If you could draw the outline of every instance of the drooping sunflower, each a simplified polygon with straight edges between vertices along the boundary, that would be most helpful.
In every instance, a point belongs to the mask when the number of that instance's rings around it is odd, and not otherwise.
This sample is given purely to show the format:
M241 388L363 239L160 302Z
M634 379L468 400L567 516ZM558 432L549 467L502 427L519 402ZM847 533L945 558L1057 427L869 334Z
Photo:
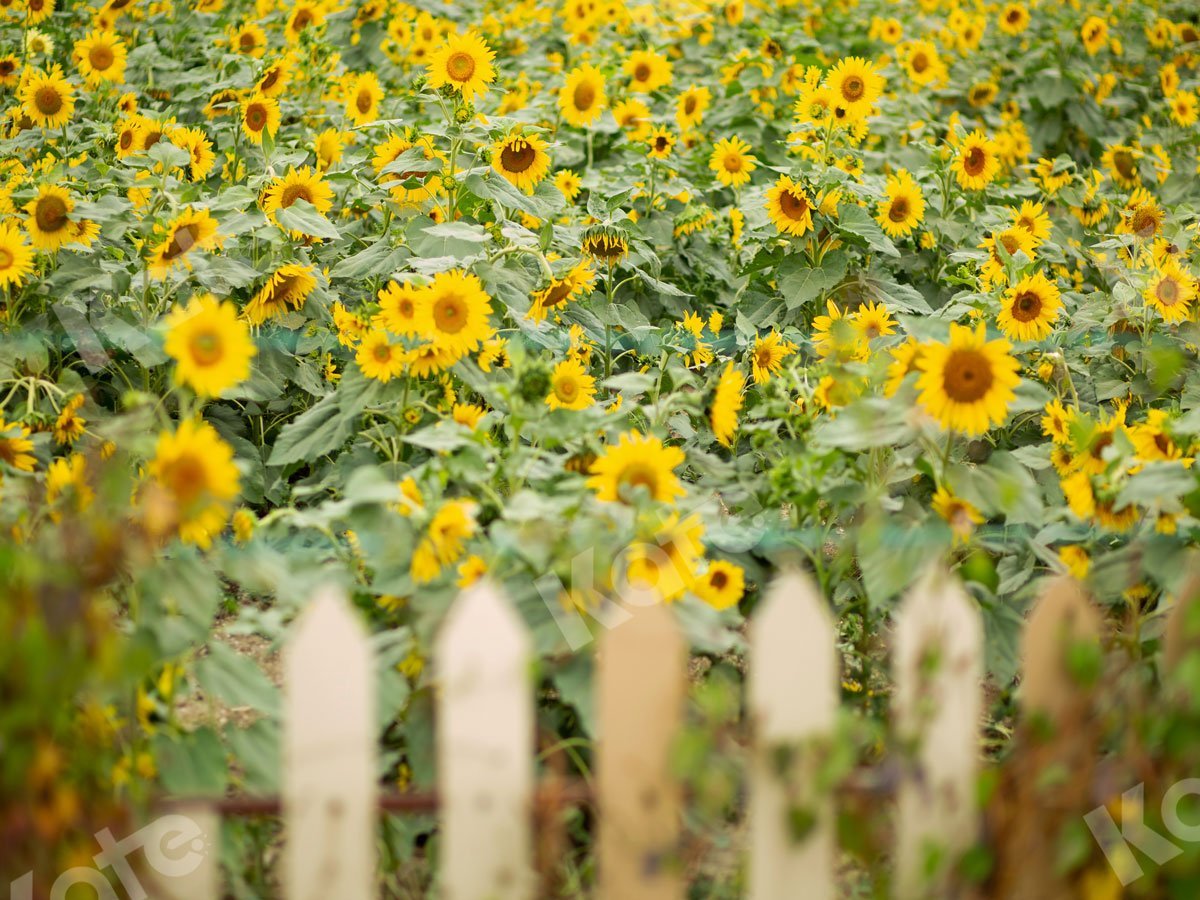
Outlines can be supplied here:
M35 125L45 128L57 128L66 124L70 119L75 107L74 87L66 79L60 66L56 65L48 71L39 69L30 70L19 92L23 111Z
M95 29L85 38L77 42L74 47L74 56L81 73L89 85L95 86L105 82L123 82L127 57L127 47L115 31Z
M1041 340L1050 334L1053 324L1058 318L1062 306L1058 287L1041 272L1023 278L1005 292L996 323L1004 335L1012 340L1025 341Z
M33 269L33 253L17 225L12 222L0 223L0 288L17 288Z
M440 349L451 353L460 358L475 349L493 333L489 317L492 310L489 296L476 275L460 270L452 270L437 274L426 290L421 293L416 312L416 330L421 337L432 342Z
M550 383L550 390L545 399L546 405L551 409L582 410L593 406L596 391L594 378L577 358L569 358L558 363L551 374Z
M1196 296L1195 280L1179 263L1175 258L1170 257L1151 275L1148 285L1142 294L1147 305L1155 309L1168 322L1180 321L1188 316L1190 303Z
M239 319L236 307L231 302L219 302L210 293L193 298L186 306L178 305L165 320L166 334L163 350L176 361L175 379L178 384L187 384L198 396L215 397L249 377L251 359L257 351L246 324Z
M518 130L510 133L496 142L491 149L491 159L494 170L519 189L531 195L534 187L545 178L550 169L551 159L546 150L548 143L538 135L525 134Z
M455 34L449 35L444 44L428 59L429 85L435 88L447 86L459 93L465 101L471 102L476 94L482 95L487 92L487 87L495 78L495 71L492 64L495 55L484 40L472 31L461 35Z
M74 239L74 231L71 216L75 203L70 193L64 188L52 185L44 184L39 187L37 195L24 208L28 215L25 223L34 247L40 250L53 252Z
M623 71L630 77L629 90L635 93L649 93L669 83L672 77L672 64L663 56L651 50L638 50L631 52L623 65Z
M575 127L584 127L590 124L600 116L607 105L604 76L596 66L588 64L576 68L569 73L558 97L558 105L564 120Z
M409 170L398 172L388 170L402 154L415 148L419 149L424 159L433 163L446 163L445 155L435 148L432 137L425 135L414 140L409 134L394 134L383 143L374 147L373 165L381 185L388 186L393 199L397 204L417 206L439 195L442 190L442 180L437 171L423 171Z
M1005 340L987 340L985 323L980 322L976 329L951 323L948 343L932 342L924 346L918 365L922 373L917 382L920 403L943 427L974 436L983 434L993 425L1004 421L1020 380L1017 372L1021 364L1009 354L1010 344Z
M259 325L268 320L281 317L291 310L301 308L307 298L318 285L313 267L302 264L286 264L273 272L266 282L244 309L244 315L253 325Z
M723 371L715 390L710 412L710 422L715 438L725 447L731 446L732 438L738 427L738 414L744 402L742 394L745 384L745 376L730 362Z
M774 185L766 193L766 208L770 219L780 232L795 237L800 237L813 228L812 212L813 208L809 197L800 183L785 175L781 175Z
M740 187L750 181L751 174L757 166L757 158L750 153L751 146L736 136L716 142L709 160L709 167L716 175L717 180L724 186Z
M365 72L357 75L347 88L345 110L347 117L357 125L369 124L378 118L380 103L384 96L384 92L377 76L372 72Z
M637 490L644 490L649 498L657 502L672 503L685 492L673 470L685 461L685 454L680 448L664 446L658 437L644 436L636 429L621 436L616 445L609 445L605 452L592 463L588 487L595 491L598 499L605 502L632 502Z
M560 277L553 278L548 286L533 293L531 306L527 316L531 321L542 322L551 310L559 310L591 289L595 276L590 264L587 260L582 260Z
M278 129L281 119L281 112L277 101L261 92L245 99L241 106L242 131L254 144L261 144L264 135L272 138Z
M581 239L581 249L588 256L610 267L621 261L628 254L629 248L628 241L624 234L614 228L607 227L602 225L595 225L586 230Z
M860 57L848 57L839 61L826 75L826 84L834 98L834 105L845 110L844 121L856 122L866 117L881 95L886 81L876 70L875 65Z
M280 210L288 208L298 200L303 200L310 204L321 214L329 212L333 204L333 189L320 173L306 166L298 170L291 166L285 175L274 180L263 194L262 207L265 214L274 222L276 213Z
M981 130L976 129L966 136L961 142L953 162L953 169L958 183L962 188L970 190L982 190L996 177L1000 169L999 146Z
M231 504L239 494L239 477L232 449L207 422L186 419L175 432L164 432L159 436L154 459L148 464L150 483L146 507L164 506L166 511L156 514L173 526L181 540L207 549L226 524Z
M924 219L925 201L920 187L906 170L902 169L888 177L885 191L886 197L879 209L877 220L883 230L891 237L901 237L906 236L916 229Z
M681 131L688 131L701 123L712 98L709 88L692 85L680 94L676 106L676 120Z
M417 335L417 326L416 313L422 289L410 284L391 281L377 294L380 310L374 319L374 324L385 329L393 335L408 337Z
M402 374L406 367L407 349L401 344L392 342L388 334L380 330L374 330L365 335L358 347L355 359L365 377L385 383Z
M163 278L178 262L191 269L190 253L194 250L208 250L219 245L218 222L206 209L195 209L187 207L167 225L163 240L152 250L149 266L154 277Z

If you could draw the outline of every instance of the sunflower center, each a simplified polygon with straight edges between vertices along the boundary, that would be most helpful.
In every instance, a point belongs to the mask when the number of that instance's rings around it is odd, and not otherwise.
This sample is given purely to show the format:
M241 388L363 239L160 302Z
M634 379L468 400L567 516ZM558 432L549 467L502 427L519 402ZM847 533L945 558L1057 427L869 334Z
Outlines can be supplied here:
M259 89L264 92L271 90L279 80L282 71L277 67L271 69L263 78L260 82Z
M1008 11L1006 15L1006 19L1010 24L1014 24L1020 21L1021 14L1019 9L1013 8Z
M211 366L220 362L224 355L222 343L220 335L214 331L202 331L194 335L190 343L191 356L195 363L201 366Z
M160 140L162 136L162 131L156 129L146 133L143 139L143 149L148 150Z
M207 486L207 475L203 460L191 454L185 454L172 461L163 468L162 479L171 494L184 506L188 506L198 499Z
M709 582L711 587L719 591L724 589L728 583L728 575L723 571L716 571L710 575Z
M50 196L38 200L35 210L35 220L39 229L44 232L54 232L60 230L68 224L67 213L67 205L60 197Z
M726 154L723 160L723 166L726 171L733 173L740 172L743 167L743 162L740 154Z
M456 295L447 295L436 300L433 306L433 318L438 331L454 335L467 326L468 310L467 305L463 298Z
M536 150L528 143L524 141L519 141L504 147L501 156L501 165L507 172L520 173L526 171L533 165L536 158Z
M98 44L89 50L88 58L89 62L93 68L101 71L106 70L113 64L115 58L114 53L111 47L105 44Z
M648 81L651 75L651 70L649 64L641 63L635 67L634 74L635 81L642 82Z
M1029 322L1038 318L1042 309L1042 301L1039 295L1033 292L1027 291L1019 294L1014 300L1012 308L1012 317L1021 322Z
M391 346L386 343L380 343L373 349L373 355L376 361L382 364L388 363L391 358Z
M1135 167L1133 158L1131 153L1124 150L1114 153L1113 158L1114 166L1119 174L1123 177L1127 179L1133 175Z
M575 399L578 393L578 386L576 382L573 378L568 377L558 381L555 386L555 392L560 399L568 401Z
M251 33L244 33L240 35L239 41L239 45L242 51L247 52L253 50L256 45L256 41L255 36Z
M297 184L292 184L287 186L281 194L280 203L281 207L290 207L297 199L302 199L313 204L313 197L307 185Z
M594 86L586 82L578 85L575 89L573 96L573 102L576 109L580 111L586 111L592 107L596 99L596 92Z
M618 478L618 485L633 488L640 486L647 488L651 496L656 496L658 487L658 474L652 466L641 462L632 462L623 469Z
M908 219L910 206L907 198L901 196L893 199L888 210L888 216L889 220L895 223L900 223L904 222Z
M656 136L654 143L654 148L656 152L661 153L665 152L670 146L670 140L665 136Z
M689 116L694 113L696 106L696 98L690 96L685 99L684 106L684 113Z
M119 142L121 149L128 149L134 144L134 132L130 129L126 129L120 134Z
M983 172L986 162L986 153L981 147L971 147L967 152L964 158L963 165L964 169L969 175L976 176Z
M547 291L543 305L550 306L554 306L558 305L566 299L570 293L573 285L572 280L568 278L553 283Z
M15 258L13 254L6 248L0 248L0 272L9 269L13 265Z
M974 349L957 349L950 354L945 365L943 379L944 389L950 400L960 403L973 403L985 396L992 385L994 378L987 356Z
M261 131L265 126L267 122L267 111L262 105L254 104L247 108L245 116L245 121L248 127L253 131Z
M364 89L358 92L355 103L357 109L359 113L366 114L373 108L373 98L370 92Z
M6 77L10 75L15 71L16 63L11 59L0 60L0 77Z
M1168 277L1162 279L1157 286L1155 292L1157 298L1165 305L1169 306L1175 304L1178 300L1180 296L1180 291L1179 286L1173 278Z
M921 74L929 68L929 59L925 53L921 52L915 55L912 60L911 65L914 72Z
M857 75L851 75L843 81L841 93L846 100L851 103L855 102L862 98L865 92L865 83L861 77Z
M309 26L312 22L312 15L310 11L306 9L301 9L296 15L293 20L293 30L300 31Z
M163 254L164 259L173 260L187 253L197 242L199 229L195 224L190 223L175 230Z
M800 221L809 210L807 199L790 191L786 190L780 193L779 203L780 208L784 215L790 219Z
M1146 238L1157 232L1158 226L1158 218L1152 210L1144 206L1138 208L1131 220L1130 226L1134 234L1141 238Z
M36 92L34 99L35 106L42 115L49 116L57 114L63 108L63 97L54 85L45 85Z
M476 69L476 63L472 56L464 52L459 51L452 54L448 59L446 65L447 72L451 79L458 82L466 82L472 78Z

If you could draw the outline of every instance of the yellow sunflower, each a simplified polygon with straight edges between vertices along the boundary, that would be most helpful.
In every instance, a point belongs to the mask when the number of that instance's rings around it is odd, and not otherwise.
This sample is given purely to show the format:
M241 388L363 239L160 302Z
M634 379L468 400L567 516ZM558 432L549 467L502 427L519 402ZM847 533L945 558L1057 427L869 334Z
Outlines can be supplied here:
M1009 354L1010 344L1005 340L986 341L986 323L980 322L976 329L951 323L949 341L945 344L934 342L925 345L918 364L922 373L918 380L919 402L943 427L974 436L983 434L993 425L1004 421L1020 380L1017 372L1021 364Z
M313 151L316 158L316 170L323 172L329 170L341 160L343 152L343 147L346 137L342 132L336 129L331 128L324 130L317 135L313 143Z
M532 194L534 187L545 178L550 169L551 159L546 150L548 144L540 136L523 134L519 131L514 131L492 145L491 154L493 169L515 186L528 194Z
M642 100L635 98L631 98L614 105L612 112L615 121L625 132L628 139L635 142L644 141L649 135L652 128L651 113L649 108Z
M384 92L377 76L371 71L356 76L347 89L345 111L348 118L359 126L371 123L378 118L380 102L383 98Z
M966 542L974 531L976 526L983 522L984 518L977 508L968 501L956 496L941 485L932 497L931 507L950 527L954 535L955 544Z
M1182 321L1189 315L1189 306L1196 293L1195 281L1187 271L1183 269L1175 258L1171 257L1152 273L1150 280L1143 293L1143 297L1147 305L1155 309L1168 322Z
M756 384L763 384L769 381L772 376L779 374L784 360L796 351L796 345L783 339L778 332L772 331L764 337L757 337L751 353L751 365L753 377Z
M999 148L995 141L987 137L985 133L977 129L965 137L960 144L952 165L958 184L965 189L980 190L987 186L999 173L1000 167Z
M229 46L234 52L256 58L262 58L265 53L268 42L266 33L262 27L253 22L246 22L229 32Z
M655 592L663 602L674 602L693 588L703 556L703 525L697 515L691 515L681 519L677 513L672 513L657 529L650 540L636 542L628 548L625 558L626 565L624 576L627 583L636 588Z
M567 201L574 201L582 189L582 179L576 172L570 169L564 169L555 174L553 181L555 186L563 195Z
M216 158L212 143L201 129L180 127L172 130L170 134L170 141L176 146L187 151L190 159L189 166L189 171L193 181L200 181L209 175L214 167Z
M709 167L716 175L717 180L724 186L738 187L749 182L752 173L757 166L757 159L750 152L751 146L736 136L716 142L709 160Z
M207 422L187 419L175 432L163 432L158 439L155 456L148 466L148 473L151 480L147 498L147 508L164 508L157 516L171 524L183 541L207 548L224 527L232 503L239 493L239 476L232 449Z
M312 205L321 215L329 212L333 204L333 189L317 171L305 166L298 170L291 166L285 175L272 181L262 197L262 209L272 222L276 221L275 215L279 210L288 208L298 200L303 200ZM297 232L292 232L294 237L304 236Z
M553 279L547 287L533 293L531 307L526 317L536 322L543 321L550 310L559 310L591 289L595 276L589 261L582 260L563 276Z
M105 82L123 82L127 57L127 47L114 30L92 30L87 37L77 42L74 47L74 57L81 73L89 85L95 86Z
M929 41L909 41L901 55L901 61L908 76L913 83L919 86L926 86L945 79L946 75L946 68L935 45Z
M435 88L448 86L459 93L465 101L471 102L476 94L482 95L487 92L487 87L495 78L495 71L492 64L495 55L484 40L472 31L462 35L449 35L442 46L433 54L428 63L428 83Z
M599 69L592 65L583 65L571 71L559 93L558 104L564 120L575 127L586 127L600 116L607 105L607 98L605 92L605 80Z
M623 65L623 71L630 77L629 88L634 93L649 93L669 83L672 77L672 64L663 56L651 50L638 50L631 52Z
M190 270L191 264L189 254L194 250L208 250L219 245L218 223L207 210L187 207L168 224L163 240L152 251L149 264L152 275L159 278L165 277L174 265L181 262Z
M643 435L636 429L621 436L616 445L609 445L604 454L596 459L591 466L591 475L587 483L602 502L629 502L636 497L635 491L644 490L649 499L659 502L672 503L685 492L673 470L685 461L685 453L677 447L665 447L657 437Z
M727 364L718 382L711 405L710 418L712 430L718 442L727 447L731 446L732 438L738 427L738 414L743 404L742 394L745 384L745 376L734 367L732 362Z
M676 143L676 138L664 125L655 127L645 140L648 147L648 157L656 159L665 159L669 157Z
M1051 233L1051 221L1042 203L1025 200L1019 208L1012 211L1012 224L1026 231L1033 239L1035 248L1049 238Z
M861 57L848 57L838 62L826 76L826 85L834 97L834 106L845 110L844 122L856 122L866 117L881 95L885 84L883 77L878 74L874 65Z
M251 359L257 352L246 325L239 319L236 307L230 302L219 302L210 293L195 298L185 306L177 306L165 320L166 332L164 351L176 361L175 378L177 383L188 385L198 396L215 397L249 377Z
M681 131L687 132L701 123L712 98L710 88L693 85L679 95L676 106L676 120Z
M551 409L583 410L593 406L596 391L595 379L577 358L569 358L556 365L551 375L550 392L545 399L546 405Z
M1060 292L1056 285L1042 273L1037 273L1024 277L1006 291L1002 299L997 324L1004 335L1012 340L1027 341L1041 340L1050 334L1053 324L1058 318L1061 306Z
M402 374L406 367L407 352L402 344L393 343L386 332L375 330L364 336L357 350L355 359L365 377L385 383Z
M33 253L17 225L12 222L0 223L0 288L18 288L33 268Z
M36 457L32 454L33 444L29 438L30 428L15 422L6 422L2 414L0 414L0 461L17 470L29 472L33 471L36 463Z
M61 67L56 65L48 71L37 69L29 70L19 93L23 111L35 125L45 128L57 128L66 124L70 119L75 107L74 89L64 76Z
M259 325L268 320L281 317L291 310L301 308L307 298L318 285L313 267L302 264L288 264L276 269L245 308L244 315L253 325Z
M1141 183L1141 177L1139 169L1139 161L1143 155L1140 149L1132 145L1114 144L1106 147L1101 159L1101 163L1109 172L1114 181L1120 186L1127 189L1133 189Z
M259 93L246 98L241 105L242 132L255 144L260 144L264 135L272 138L280 126L281 114L277 101L267 95Z
M320 5L304 0L298 0L289 14L285 28L285 37L290 44L295 44L299 42L300 36L305 30L316 27L322 24L325 18L325 11Z
M0 87L14 87L20 82L21 60L14 54L6 54L0 57Z
M1001 9L998 19L998 24L1001 31L1011 36L1018 35L1026 29L1030 21L1030 14L1024 3L1008 3Z
M766 193L766 208L770 219L780 232L795 237L800 237L813 228L812 212L813 208L811 201L801 184L782 174L774 185Z
M1108 32L1108 25L1106 21L1098 16L1093 15L1087 18L1081 27L1080 34L1086 52L1090 55L1095 55L1107 44Z
M706 572L694 581L692 591L703 601L715 609L722 610L735 606L742 598L745 588L744 570L735 564L721 560L711 561Z
M74 209L74 200L67 190L58 186L42 184L39 188L36 197L28 204L24 208L28 215L26 226L35 248L53 252L74 239L75 235L71 214Z
M374 324L385 329L393 335L408 337L415 336L417 332L416 313L422 290L408 283L402 284L392 280L377 295L380 311L373 319Z
M489 317L491 312L490 297L483 288L477 276L459 269L437 274L426 290L422 292L416 311L416 330L421 337L434 343L437 348L460 357L474 350L493 333Z
M436 171L388 171L388 167L393 165L402 154L414 148L419 149L425 160L446 163L445 156L435 148L432 137L423 136L415 140L406 135L394 134L383 143L374 147L373 165L381 185L388 186L393 200L398 204L416 206L442 193L442 178Z
M921 188L907 171L902 169L888 177L885 191L886 196L876 218L882 229L891 237L905 237L920 225L924 218L925 202Z
M255 86L253 93L272 98L280 96L291 82L292 61L285 57L270 64L264 69Z

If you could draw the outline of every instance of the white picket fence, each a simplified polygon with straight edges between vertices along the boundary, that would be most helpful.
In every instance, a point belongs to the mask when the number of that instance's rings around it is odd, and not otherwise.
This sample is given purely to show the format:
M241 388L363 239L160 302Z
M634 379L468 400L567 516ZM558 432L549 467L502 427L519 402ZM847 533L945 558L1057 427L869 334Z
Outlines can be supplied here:
M530 641L524 625L502 593L485 582L462 593L435 643L441 896L453 900L518 900L536 895L532 809L535 787L534 706ZM371 649L361 623L337 591L323 590L298 620L285 652L283 794L286 849L281 881L287 900L364 900L375 895L378 800ZM749 638L748 705L754 743L749 785L749 896L755 900L832 900L836 893L833 799L810 788L811 747L832 732L840 692L836 636L826 603L804 576L787 573L776 580L753 618ZM669 762L673 739L683 724L688 650L671 608L630 596L628 621L599 635L595 684L598 721L595 798L598 815L598 896L610 900L683 900L687 887L678 868L668 864L681 839L682 794ZM903 768L896 800L896 894L900 898L937 896L924 869L930 846L942 847L946 860L975 841L981 820L973 798L981 756L982 630L978 608L954 578L933 570L906 597L897 615L894 639L894 725L916 751ZM1066 688L1060 641L1079 632L1087 600L1073 583L1062 579L1043 594L1026 637L1025 691L1043 705ZM215 852L198 869L161 887L158 897L213 900L221 895ZM815 826L797 841L789 812L798 802L815 811ZM189 808L216 848L219 817L209 808ZM777 763L785 746L794 769L781 775Z

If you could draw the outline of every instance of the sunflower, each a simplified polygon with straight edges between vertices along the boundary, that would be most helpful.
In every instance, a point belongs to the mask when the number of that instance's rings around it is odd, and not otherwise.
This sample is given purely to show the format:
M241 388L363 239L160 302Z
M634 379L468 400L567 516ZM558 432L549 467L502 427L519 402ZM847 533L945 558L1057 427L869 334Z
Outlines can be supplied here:
M546 318L549 311L561 309L590 290L594 281L594 273L589 262L583 259L563 276L552 279L550 284L544 289L534 292L530 309L526 317L533 321L540 322Z
M23 208L29 214L26 220L26 228L30 235L34 248L53 252L74 239L75 235L71 214L74 209L74 200L65 188L44 184L39 187L37 196Z
M1131 234L1142 240L1150 240L1159 234L1166 216L1155 198L1144 188L1138 188L1134 190L1121 213L1121 218L1115 230L1119 234Z
M1035 258L1034 240L1030 233L1017 226L1011 226L984 239L979 246L988 251L988 256L980 270L980 280L986 288L998 284L1002 285L1008 282L1007 260L999 254L1001 247L1010 259L1020 253L1031 259Z
M723 185L737 187L750 182L750 174L757 166L757 159L750 152L750 145L736 136L716 143L709 160L709 167L716 175L717 180Z
M583 410L593 406L596 390L594 377L589 374L583 364L577 358L568 358L555 366L550 378L550 391L545 400L546 405L551 409Z
M581 248L585 254L611 267L620 261L627 254L629 249L628 242L625 236L617 230L603 226L593 226L584 233L581 240Z
M26 242L23 234L14 222L0 223L0 288L16 289L33 269L33 252Z
M1025 200L1019 208L1012 211L1012 224L1026 231L1033 240L1035 249L1051 236L1051 221L1042 203Z
M266 33L261 26L253 22L246 22L229 32L229 47L236 53L249 56L257 59L262 58L267 48L268 41Z
M241 104L242 131L254 144L260 144L264 134L272 138L280 125L281 115L278 103L273 98L261 93L247 97Z
M945 344L935 342L925 345L918 364L922 373L918 380L919 402L943 427L974 436L984 434L992 424L1002 423L1015 396L1014 390L1020 381L1018 376L1019 362L1009 355L1010 344L1004 340L986 341L986 324L981 321L975 329L951 323L949 341Z
M742 598L745 588L744 570L735 564L720 560L711 561L706 572L694 581L691 589L701 600L717 610L723 610L735 606Z
M556 173L553 180L554 185L563 195L568 202L574 201L582 189L582 179L574 170L564 169Z
M193 181L200 181L209 175L214 166L216 157L213 151L213 145L204 132L198 128L190 128L180 127L172 130L169 137L172 144L187 151L189 155L189 172Z
M1087 18L1081 27L1080 33L1086 52L1093 56L1101 50L1107 43L1108 27L1106 20L1094 15Z
M887 380L884 387L884 396L891 397L897 393L909 374L919 371L919 361L925 347L915 338L910 336L901 344L890 349L892 360L887 367Z
M625 553L625 581L634 588L655 592L662 602L674 602L692 589L703 554L703 526L698 517L693 515L681 520L677 514L673 514L658 528L652 540L634 542Z
M1049 334L1061 308L1060 292L1054 283L1039 272L1023 278L1005 292L996 324L1005 336L1013 340L1026 341L1042 340Z
M902 169L887 178L885 201L880 207L876 219L884 231L891 237L901 237L906 236L916 229L924 219L925 201L920 187L908 172Z
M779 374L784 360L796 351L795 345L783 339L779 332L771 331L767 336L756 338L751 354L751 365L753 377L756 384L767 383L773 375Z
M312 267L304 264L288 264L279 268L269 276L266 282L244 309L244 315L253 325L259 325L269 319L280 318L292 309L299 310L317 285L315 273Z
M1040 421L1043 433L1056 444L1065 445L1069 443L1071 439L1070 431L1071 425L1075 418L1075 410L1064 406L1059 399L1054 399L1046 404L1043 415Z
M63 446L73 445L85 432L87 420L78 413L85 401L84 395L80 394L74 397L62 407L53 427L53 433L56 444Z
M345 113L358 127L370 123L378 118L380 102L383 98L384 92L377 76L372 72L365 72L356 76L346 91Z
M164 351L176 361L175 379L178 384L186 384L200 397L215 397L249 377L251 359L257 351L246 324L239 320L236 307L230 302L219 302L210 293L195 298L185 306L177 306L165 320L166 332Z
M419 149L425 160L446 163L445 156L435 148L432 137L423 136L415 140L406 135L394 134L383 143L374 147L373 164L381 185L388 186L393 200L400 205L418 205L442 193L442 178L436 171L409 171L395 172L386 170L404 153L415 148Z
M253 92L269 98L275 98L281 95L291 82L292 61L285 57L268 65L258 79Z
M331 210L333 203L333 189L319 173L306 166L298 170L291 166L285 175L272 181L262 197L262 209L272 222L276 222L275 212L289 207L298 200L303 200L310 204L323 215ZM293 237L302 237L303 233L292 231Z
M14 54L7 54L0 57L0 87L14 87L20 82L21 60Z
M116 152L118 158L126 158L136 153L141 149L142 137L142 128L140 117L134 116L120 119L116 125Z
M1148 284L1143 293L1143 297L1147 305L1158 311L1165 321L1174 322L1184 320L1189 315L1189 305L1196 295L1195 280L1180 265L1174 258L1168 258L1151 276Z
M926 86L944 79L946 75L945 65L935 45L927 41L913 41L908 43L902 54L902 63L908 76L913 83L919 86Z
M1101 158L1101 163L1109 172L1114 181L1120 186L1127 189L1133 189L1141 183L1141 176L1139 170L1139 161L1143 155L1140 149L1130 145L1115 144L1107 146Z
M974 531L975 527L983 522L984 518L976 507L968 501L956 496L941 485L932 497L931 507L950 527L954 535L955 544L966 542Z
M391 280L377 295L380 311L374 318L374 324L385 329L392 334L407 337L415 336L417 332L416 315L417 307L422 290L408 283L402 284Z
M976 129L964 138L960 144L952 165L958 183L962 188L972 190L981 190L996 177L1000 169L999 146L981 130Z
M983 108L991 104L995 100L1000 88L992 81L974 83L967 92L967 101L974 108Z
M1147 411L1146 421L1133 426L1129 430L1130 437L1134 444L1136 454L1140 459L1150 461L1175 461L1183 458L1183 451L1168 431L1171 415L1164 409L1152 409Z
M38 69L29 70L24 82L19 91L23 111L35 125L45 128L55 128L65 125L70 119L75 107L74 89L64 76L61 67L56 65L49 71Z
M55 10L56 6L56 0L26 0L25 4L26 20L27 24L38 24L50 17Z
M405 362L411 375L418 377L423 377L443 371L456 363L462 357L452 351L436 343L423 344L409 351L405 358Z
M181 262L190 270L191 264L189 255L192 250L208 250L219 245L218 223L207 210L187 207L167 225L163 239L152 251L149 264L152 275L159 278L165 277L175 264Z
M585 127L597 119L602 113L607 104L604 76L594 65L583 65L571 71L559 93L558 105L564 119L571 125L578 127Z
M438 349L451 353L458 358L474 350L493 333L489 318L492 309L489 297L476 275L459 270L437 273L426 290L422 292L416 311L416 331L425 339L433 342Z
M343 152L343 146L347 136L337 129L330 128L323 131L316 136L313 143L313 151L316 158L316 169L321 172L328 171L341 160Z
M711 102L712 96L710 88L693 85L680 94L676 106L676 120L681 131L688 131L701 123L705 113Z
M886 306L881 303L868 302L860 306L851 317L855 329L864 341L870 341L880 337L892 336L895 332L896 320L892 319Z
M546 151L548 144L540 136L524 134L517 129L494 143L491 149L492 163L494 170L519 189L531 195L534 187L545 178L550 168L551 160Z
M298 44L301 33L310 28L315 28L323 23L325 16L325 10L319 5L303 0L299 0L293 7L288 16L285 28L285 37L290 44Z
M33 444L29 438L30 428L15 422L6 422L2 414L0 414L0 461L19 471L32 472L37 460L32 454Z
M655 159L665 159L669 157L675 145L677 139L666 127L661 125L655 127L645 140L648 147L648 157Z
M495 78L495 71L492 64L495 55L484 40L472 31L462 35L453 34L448 36L444 44L433 54L428 63L428 80L431 87L438 88L448 86L459 93L466 102L471 102L476 94L485 94L488 86Z
M625 132L628 139L635 142L644 141L649 135L652 129L651 112L644 102L636 98L631 98L614 105L612 112L615 121Z
M1171 116L1175 123L1182 127L1189 128L1197 123L1200 116L1196 94L1189 90L1182 90L1175 93L1171 98L1169 104Z
M115 31L106 31L97 29L92 31L87 37L77 42L74 47L74 56L81 73L89 85L95 86L105 82L123 82L127 56L127 47Z
M744 403L742 394L745 384L745 376L734 368L732 361L724 369L716 387L710 411L710 421L713 432L718 442L727 447L731 446L732 437L738 428L738 414Z
M231 503L239 494L239 476L232 449L207 422L187 419L174 433L164 432L159 436L154 457L148 467L153 498L167 508L166 518L175 526L182 541L207 548L226 523Z
M1024 3L1007 3L999 13L998 24L1001 31L1011 36L1015 36L1023 32L1028 27L1031 16Z
M802 185L785 175L781 175L774 185L766 193L766 208L770 219L781 233L796 237L800 237L813 228L812 212L813 206Z
M672 77L672 64L663 56L651 50L637 50L630 53L623 65L623 71L630 77L629 90L636 93L649 93L669 83Z
M825 82L834 97L834 106L845 110L844 122L856 122L866 117L882 93L885 83L873 64L860 57L848 57L839 61L827 75Z
M360 369L365 377L385 383L405 372L407 360L407 352L403 345L393 343L386 332L377 330L368 333L359 344L355 358Z
M595 491L598 499L605 502L630 502L636 490L644 490L650 499L659 502L672 503L685 492L673 470L685 461L685 453L677 447L665 447L657 437L643 435L636 429L621 436L617 444L608 447L604 454L593 462L587 485Z

